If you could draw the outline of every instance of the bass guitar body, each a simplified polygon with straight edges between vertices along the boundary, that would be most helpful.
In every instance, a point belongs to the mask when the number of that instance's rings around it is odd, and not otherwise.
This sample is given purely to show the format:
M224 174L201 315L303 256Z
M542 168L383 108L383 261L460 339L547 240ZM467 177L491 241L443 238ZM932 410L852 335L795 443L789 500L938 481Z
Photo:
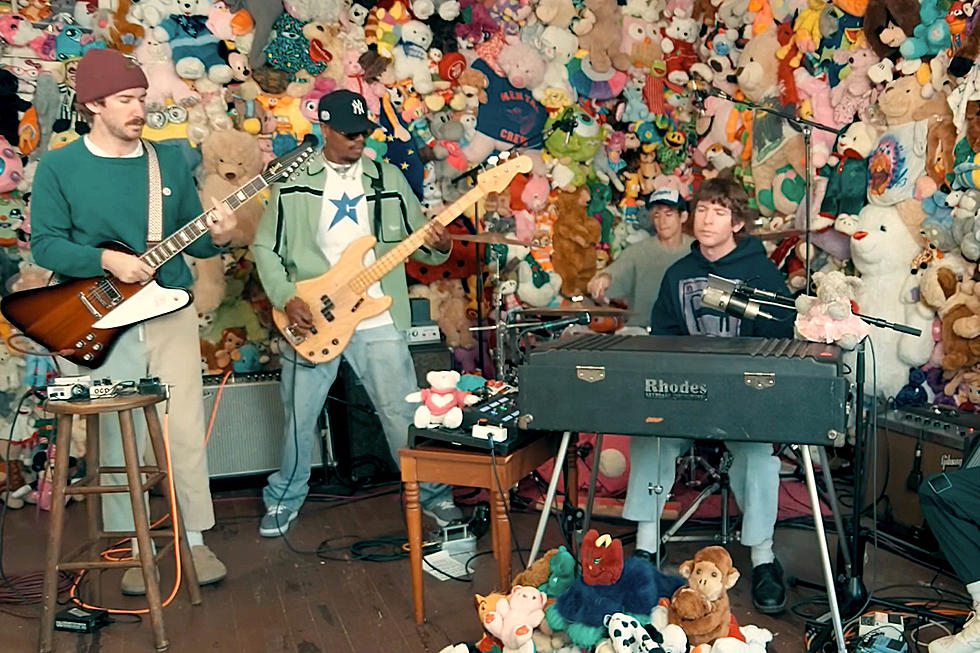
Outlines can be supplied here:
M357 278L365 269L363 261L366 254L374 247L376 240L373 236L364 236L350 243L336 263L323 275L296 283L296 294L308 304L314 319L313 329L306 333L301 333L290 321L283 310L273 309L273 319L277 327L293 348L304 358L313 363L327 362L340 355L350 340L358 324L365 319L375 316L389 309L393 300L387 296L375 298L355 289L362 285Z

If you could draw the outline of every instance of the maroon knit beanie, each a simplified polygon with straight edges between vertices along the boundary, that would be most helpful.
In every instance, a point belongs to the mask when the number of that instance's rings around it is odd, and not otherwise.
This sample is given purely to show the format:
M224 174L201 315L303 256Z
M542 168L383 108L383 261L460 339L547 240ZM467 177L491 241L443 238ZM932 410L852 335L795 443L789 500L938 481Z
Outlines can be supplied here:
M125 90L135 88L148 88L147 78L135 60L129 59L117 50L97 48L87 50L79 62L76 71L76 80L75 84L76 100L82 104L95 101Z

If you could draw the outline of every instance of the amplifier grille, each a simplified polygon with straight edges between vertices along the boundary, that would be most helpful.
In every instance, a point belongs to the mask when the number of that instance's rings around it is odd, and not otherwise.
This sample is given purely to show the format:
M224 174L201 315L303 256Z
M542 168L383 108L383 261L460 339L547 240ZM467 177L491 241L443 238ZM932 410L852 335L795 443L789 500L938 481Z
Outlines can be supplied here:
M207 450L210 478L218 478L271 472L279 468L284 424L283 408L279 392L278 380L235 382L230 381L223 389ZM205 421L209 419L218 389L217 385L204 385ZM315 467L322 464L320 453L321 438L314 438L313 462Z

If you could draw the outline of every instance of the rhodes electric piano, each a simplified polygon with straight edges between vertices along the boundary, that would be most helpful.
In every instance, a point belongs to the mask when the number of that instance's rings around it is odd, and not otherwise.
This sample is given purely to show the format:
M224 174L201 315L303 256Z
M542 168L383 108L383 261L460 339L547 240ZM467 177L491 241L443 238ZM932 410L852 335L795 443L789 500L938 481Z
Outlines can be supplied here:
M520 406L523 426L530 429L565 430L636 435L827 445L844 432L848 384L843 375L841 351L835 346L783 339L585 335L547 343L532 350L520 371Z
M564 432L558 454L563 459L572 431L597 432L596 449L601 449L601 433L821 445L831 445L846 428L848 384L843 375L842 352L835 346L784 339L583 335L534 347L519 372L520 427ZM845 653L844 637L809 447L800 446L838 652ZM529 559L535 560L555 493L558 475L553 473ZM598 465L593 465L584 522L587 530Z

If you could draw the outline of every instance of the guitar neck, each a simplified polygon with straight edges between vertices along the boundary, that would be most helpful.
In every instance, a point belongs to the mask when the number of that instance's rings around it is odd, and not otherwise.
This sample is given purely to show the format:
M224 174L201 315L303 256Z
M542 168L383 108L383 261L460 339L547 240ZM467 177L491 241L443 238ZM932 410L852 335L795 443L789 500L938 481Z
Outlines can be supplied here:
M187 247L209 231L209 226L214 220L212 207L189 222L183 227L142 254L139 259L156 269L181 252ZM234 211L269 185L264 176L260 174L235 191L222 201Z
M477 202L486 192L477 185L448 206L435 217L364 269L351 280L350 285L358 293L363 294L374 283L380 281L382 277L413 254L416 250L424 244L427 234L432 232L434 222L446 226L458 217L468 206Z

